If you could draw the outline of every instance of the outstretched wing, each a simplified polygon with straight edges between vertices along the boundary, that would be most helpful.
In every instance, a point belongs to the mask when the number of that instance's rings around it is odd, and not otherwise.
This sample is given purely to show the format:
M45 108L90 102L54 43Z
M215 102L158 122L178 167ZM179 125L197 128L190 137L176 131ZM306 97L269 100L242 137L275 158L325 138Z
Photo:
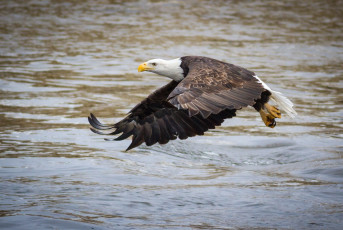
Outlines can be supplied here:
M179 137L181 139L185 139L197 135L203 135L208 129L212 129L221 124L225 118L230 118L235 116L235 110L228 109L224 110L217 114L213 114L204 119L201 115L197 115L190 117L187 110L180 109L180 110L165 100L174 88L175 88L178 83L173 81L156 91L133 108L130 112L128 116L119 122L113 125L104 125L100 123L96 117L92 114L88 118L89 122L93 128L91 128L92 131L98 134L114 135L121 134L120 136L112 140L122 140L132 136L132 142L127 150L134 148L145 142L148 147L156 143L164 144ZM110 132L102 132L107 129Z
M233 109L237 110L249 105L253 106L256 100L261 97L261 93L265 90L261 83L254 77L254 73L241 67L226 63L213 59L201 57L184 57L183 61L188 68L188 73L185 79L181 81L179 85L172 91L167 100L173 105L180 109L188 110L189 116L193 116L199 114L204 118L208 117L212 114L217 114L226 109Z

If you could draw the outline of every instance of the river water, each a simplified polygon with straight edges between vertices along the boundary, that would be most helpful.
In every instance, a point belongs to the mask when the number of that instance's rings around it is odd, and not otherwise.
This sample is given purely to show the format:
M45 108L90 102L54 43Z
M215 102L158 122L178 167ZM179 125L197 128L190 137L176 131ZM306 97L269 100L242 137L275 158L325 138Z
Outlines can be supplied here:
M342 1L181 1L144 0L140 1L36 1L2 0L0 10L0 125L0 228L5 229L342 229L343 221L343 5ZM170 142L166 145L142 146L128 152L124 151L131 141L105 142L103 137L90 132L87 117L92 111L104 122L111 123L118 121L137 103L156 88L166 84L169 80L150 73L136 73L140 62L155 58L173 59L185 55L198 55L207 56L243 66L253 71L271 87L282 92L292 100L299 115L294 120L284 116L273 130L265 127L258 114L252 109L241 110L236 118L227 121L220 127L204 136Z

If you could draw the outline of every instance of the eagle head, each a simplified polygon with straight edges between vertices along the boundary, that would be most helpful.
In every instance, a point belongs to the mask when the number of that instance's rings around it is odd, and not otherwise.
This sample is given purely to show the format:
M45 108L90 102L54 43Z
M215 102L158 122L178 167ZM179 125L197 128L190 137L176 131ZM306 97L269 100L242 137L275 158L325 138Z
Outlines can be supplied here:
M181 67L181 62L182 62L180 58L179 58L171 60L155 59L150 60L139 65L138 70L138 72L148 71L151 72L164 76L168 77L176 81L181 81L184 77L184 72L182 68Z

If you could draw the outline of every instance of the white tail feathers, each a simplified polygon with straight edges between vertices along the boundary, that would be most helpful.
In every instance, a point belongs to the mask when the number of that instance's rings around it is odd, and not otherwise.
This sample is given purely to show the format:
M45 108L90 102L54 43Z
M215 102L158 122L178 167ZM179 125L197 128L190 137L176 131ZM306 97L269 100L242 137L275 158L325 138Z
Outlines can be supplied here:
M297 113L293 108L294 105L293 104L290 100L279 92L271 90L272 96L271 94L271 98L280 108L280 109L284 110L291 118L294 118L297 114Z
M297 113L293 108L294 105L293 104L290 100L281 93L276 91L271 90L259 77L255 75L254 77L263 85L263 87L272 93L271 95L271 99L283 110L292 118L294 118L297 114Z

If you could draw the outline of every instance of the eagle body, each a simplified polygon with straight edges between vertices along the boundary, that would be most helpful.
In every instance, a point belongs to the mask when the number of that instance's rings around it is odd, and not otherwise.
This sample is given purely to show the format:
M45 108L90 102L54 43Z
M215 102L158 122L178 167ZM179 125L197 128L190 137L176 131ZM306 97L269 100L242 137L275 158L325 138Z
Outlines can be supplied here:
M92 113L88 118L92 131L97 134L112 135L122 134L119 137L105 140L122 140L132 136L132 141L127 150L134 148L145 142L148 147L156 143L165 144L177 138L184 139L197 135L202 135L208 130L221 125L224 119L236 116L236 111L248 106L254 107L260 114L266 126L273 128L276 124L275 118L281 118L281 113L277 108L268 104L270 99L280 106L286 113L292 117L296 116L292 102L280 93L272 90L260 79L253 72L238 66L207 57L195 56L187 56L171 60L153 59L142 64L138 68L138 72L148 71L173 79L170 83L158 89L134 107L124 119L113 125L103 125Z

